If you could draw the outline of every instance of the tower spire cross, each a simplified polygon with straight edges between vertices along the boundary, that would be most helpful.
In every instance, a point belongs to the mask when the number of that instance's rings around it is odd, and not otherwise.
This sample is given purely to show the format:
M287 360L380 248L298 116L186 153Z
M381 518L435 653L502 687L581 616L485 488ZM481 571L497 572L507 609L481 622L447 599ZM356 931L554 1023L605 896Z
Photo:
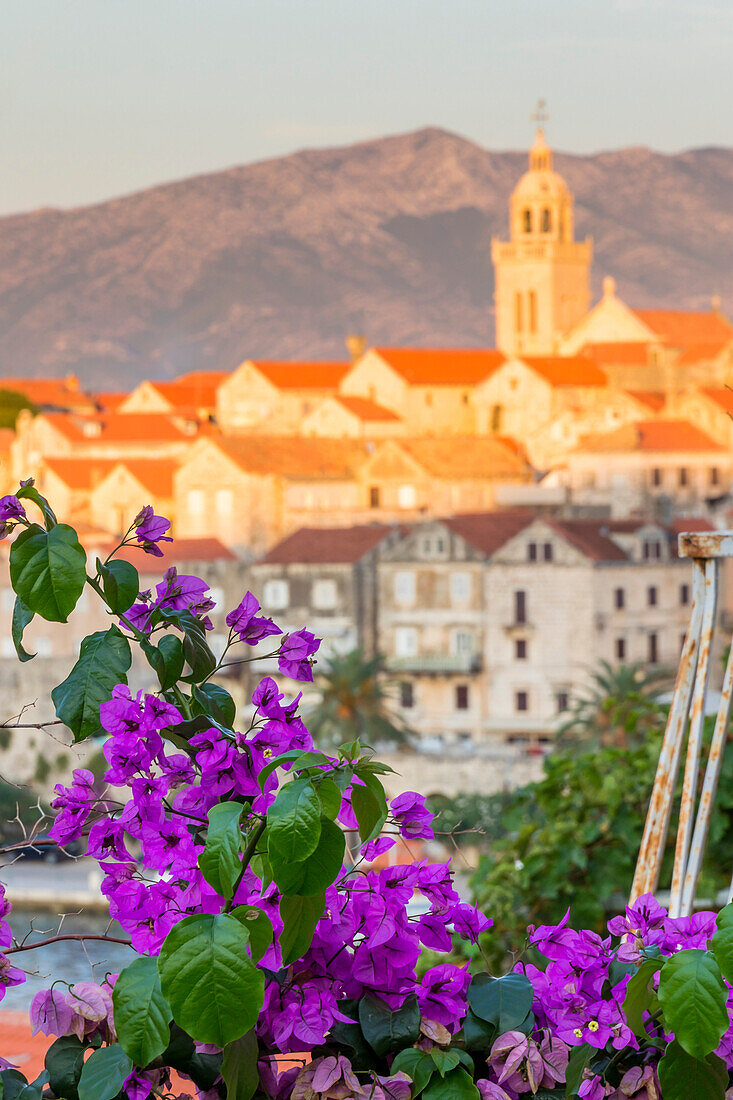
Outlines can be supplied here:
M532 121L536 122L538 128L542 128L543 124L549 120L549 113L547 109L547 103L545 99L539 98L535 110L530 117Z

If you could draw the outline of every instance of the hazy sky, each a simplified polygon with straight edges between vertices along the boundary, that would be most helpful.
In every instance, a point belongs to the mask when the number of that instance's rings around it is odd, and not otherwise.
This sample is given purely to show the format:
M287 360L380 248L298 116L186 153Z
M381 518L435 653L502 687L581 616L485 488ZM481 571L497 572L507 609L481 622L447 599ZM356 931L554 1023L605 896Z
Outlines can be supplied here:
M0 0L0 212L94 201L163 181L313 146L341 144L432 124L449 128L494 149L525 147L532 136L528 117L538 96L549 100L551 141L558 148L581 152L642 143L663 151L733 142L733 0Z

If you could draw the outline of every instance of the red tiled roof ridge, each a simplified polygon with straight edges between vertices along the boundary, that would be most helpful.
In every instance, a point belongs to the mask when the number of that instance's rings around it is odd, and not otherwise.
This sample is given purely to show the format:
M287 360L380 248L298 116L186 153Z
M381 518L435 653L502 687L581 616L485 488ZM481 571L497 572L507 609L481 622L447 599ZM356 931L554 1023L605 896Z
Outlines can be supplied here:
M576 452L591 451L597 452L610 451L685 452L708 451L722 452L727 449L714 441L711 437L688 421L682 419L666 420L636 421L604 433L592 433L582 438Z
M507 358L502 352L494 348L410 348L379 345L371 348L411 385L475 385L489 377Z
M396 525L375 523L366 525L356 525L345 527L301 527L271 548L258 564L352 564L358 561L373 549L396 529Z
M574 356L534 356L518 355L517 358L541 375L554 387L567 386L591 387L608 386L608 380L605 374L590 357L579 354Z
M387 408L368 398L344 394L336 394L333 399L362 420L390 420L399 421L400 417L392 410Z

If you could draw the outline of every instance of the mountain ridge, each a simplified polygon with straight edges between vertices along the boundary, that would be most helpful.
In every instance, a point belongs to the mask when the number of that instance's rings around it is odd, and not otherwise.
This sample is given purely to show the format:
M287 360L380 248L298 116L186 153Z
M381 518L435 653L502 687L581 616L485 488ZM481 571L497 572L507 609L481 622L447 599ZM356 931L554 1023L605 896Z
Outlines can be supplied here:
M165 183L88 206L44 209L0 218L0 374L36 376L74 371L87 383L110 388L146 377L163 378L188 369L230 369L246 357L297 358L342 356L345 333L359 330L373 343L472 346L492 343L491 236L507 236L507 197L526 164L526 153L488 151L452 132L428 126L420 130L327 149L311 149ZM576 196L576 235L595 237L594 298L604 274L614 274L622 297L634 306L705 308L714 292L733 300L733 277L724 243L733 230L733 150L714 146L667 155L639 146L588 155L556 154L556 165Z

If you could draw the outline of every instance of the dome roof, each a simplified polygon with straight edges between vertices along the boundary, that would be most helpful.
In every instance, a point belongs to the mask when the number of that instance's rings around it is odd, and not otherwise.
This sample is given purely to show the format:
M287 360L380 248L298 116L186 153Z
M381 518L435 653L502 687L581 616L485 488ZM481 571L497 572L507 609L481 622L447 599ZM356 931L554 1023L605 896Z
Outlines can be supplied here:
M543 130L539 129L529 155L530 169L519 179L512 196L514 201L528 202L565 199L571 197L564 179L552 168L552 151L546 143Z

